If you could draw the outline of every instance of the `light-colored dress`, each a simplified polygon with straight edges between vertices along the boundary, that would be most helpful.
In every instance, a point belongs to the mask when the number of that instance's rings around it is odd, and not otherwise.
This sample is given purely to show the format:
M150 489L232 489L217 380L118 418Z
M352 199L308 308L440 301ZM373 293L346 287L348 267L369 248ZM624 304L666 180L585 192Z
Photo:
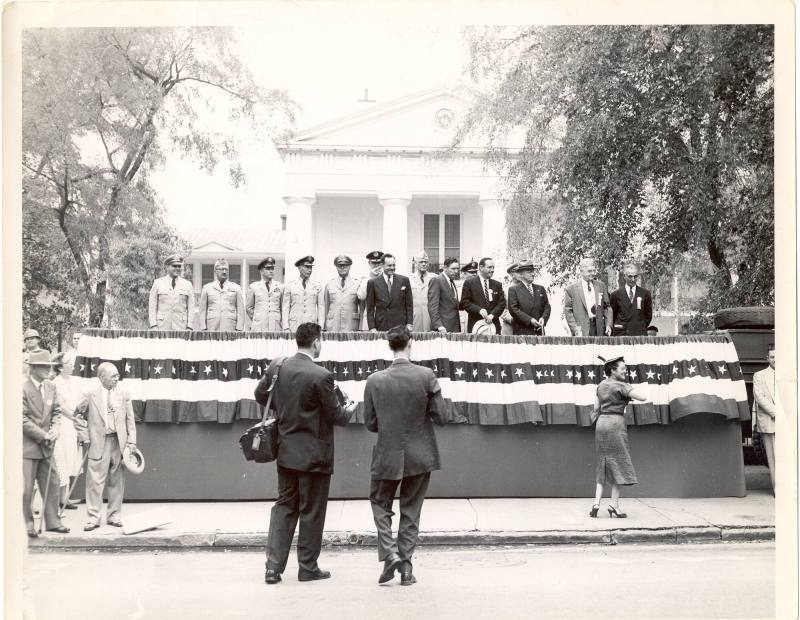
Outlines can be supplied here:
M81 464L81 453L78 441L77 433L71 419L60 415L59 422L59 435L54 447L55 464L60 478L60 487L69 484L69 477L78 475ZM79 396L73 380L69 377L59 374L53 381L56 387L56 399L60 408L70 414L74 414L74 410Z
M596 468L596 482L601 484L612 483L619 485L632 485L638 482L631 459L624 411L626 406L630 401L630 394L634 386L608 378L598 384L597 395L600 405L600 411L595 430Z

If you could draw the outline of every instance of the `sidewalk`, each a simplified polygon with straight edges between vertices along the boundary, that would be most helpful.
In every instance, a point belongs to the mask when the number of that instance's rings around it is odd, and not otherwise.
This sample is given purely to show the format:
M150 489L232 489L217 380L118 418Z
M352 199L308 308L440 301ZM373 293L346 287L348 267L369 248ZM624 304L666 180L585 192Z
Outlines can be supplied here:
M451 545L677 543L775 540L774 498L770 492L751 490L745 498L655 499L622 499L621 506L630 516L626 519L610 519L606 510L608 500L604 499L598 519L587 516L593 500L584 498L431 499L425 501L421 521L420 544ZM167 508L172 518L172 523L154 530L128 535L104 522L100 528L88 533L82 530L86 519L85 505L65 513L64 523L73 531L65 535L44 532L39 538L29 541L29 547L49 549L121 549L262 548L265 543L271 502L131 503L124 506L123 519L134 519L155 508ZM323 544L327 546L376 546L375 534L369 502L365 500L334 500L329 503Z

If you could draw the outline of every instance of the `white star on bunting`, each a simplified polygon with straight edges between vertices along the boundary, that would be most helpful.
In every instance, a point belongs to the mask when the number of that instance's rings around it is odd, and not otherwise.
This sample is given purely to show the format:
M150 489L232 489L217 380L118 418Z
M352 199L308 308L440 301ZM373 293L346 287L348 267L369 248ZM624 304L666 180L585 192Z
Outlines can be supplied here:
M552 370L550 374L550 376L554 378L556 375L555 370Z
M719 371L721 374L725 374L727 370L726 366L724 365L720 365L719 367Z
M635 370L631 370L630 372L629 370L629 376L633 379L635 379L637 375L637 373Z
M222 373L227 379L228 374L228 370L227 367L224 367L222 371Z
M92 363L90 368L93 373L95 369L95 364L93 363Z
M542 376L542 372L538 370L537 370L535 374L536 374L537 379L540 379Z
M83 371L85 370L85 365L83 364L80 365L80 370Z
M567 377L571 379L573 376L573 371L571 370L567 370L566 373Z
M517 376L521 376L524 374L521 367L518 367L515 373Z
M195 367L191 367L190 372L190 374L196 374L197 371L196 371Z
M494 377L493 376L493 372L488 368L487 368L485 373L487 377L488 378Z
M591 371L588 371L587 376L591 379L593 379L595 374L593 370L589 370Z
M473 369L472 373L473 377L477 377L478 373L478 371L477 369Z
M154 368L154 373L157 375L161 374L160 373L163 368L160 364L155 367Z
M577 379L581 379L582 376L580 371L575 371L575 378Z
M342 373L345 377L346 376L349 374L349 371L347 367L345 367Z
M131 371L131 366L126 361L125 368L125 372L130 373Z
M251 374L253 373L254 368L252 364L249 364L247 368L248 373Z
M206 365L204 370L203 372L207 375L211 374L212 370L210 365Z
M506 377L506 373L504 369L501 369L501 375L500 373L501 378L505 378Z
M456 369L456 376L460 378L464 373L463 369L459 367L459 368Z
M696 371L696 367L693 365L688 368L689 373L692 374Z
M176 367L173 365L171 369L171 372L173 375L176 374Z
M672 372L677 375L679 372L678 368L675 366L673 366Z
M646 373L648 379L653 379L655 375L655 373L651 370Z
M359 367L357 373L358 375L362 375L363 373L363 371L361 367Z

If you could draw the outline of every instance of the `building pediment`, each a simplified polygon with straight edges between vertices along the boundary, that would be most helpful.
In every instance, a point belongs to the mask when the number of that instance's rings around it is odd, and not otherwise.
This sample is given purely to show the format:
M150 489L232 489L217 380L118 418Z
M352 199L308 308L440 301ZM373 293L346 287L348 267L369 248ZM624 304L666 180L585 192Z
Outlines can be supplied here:
M198 246L193 246L192 249L195 252L226 252L235 251L239 250L239 248L212 241L213 242L208 242Z
M366 104L364 110L297 132L291 144L306 146L399 147L439 148L446 147L452 139L455 131L469 107L471 101L468 91L459 88L441 87L383 103Z

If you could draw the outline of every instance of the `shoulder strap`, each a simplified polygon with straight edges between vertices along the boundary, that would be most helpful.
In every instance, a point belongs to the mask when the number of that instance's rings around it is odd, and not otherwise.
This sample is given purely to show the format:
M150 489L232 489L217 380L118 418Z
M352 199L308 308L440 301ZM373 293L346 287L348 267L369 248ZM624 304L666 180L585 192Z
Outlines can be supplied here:
M261 423L263 426L268 418L272 398L274 392L274 388L277 382L279 373L282 365L286 359L286 356L277 359L277 362L274 368L274 372L268 391L268 399L263 412Z

